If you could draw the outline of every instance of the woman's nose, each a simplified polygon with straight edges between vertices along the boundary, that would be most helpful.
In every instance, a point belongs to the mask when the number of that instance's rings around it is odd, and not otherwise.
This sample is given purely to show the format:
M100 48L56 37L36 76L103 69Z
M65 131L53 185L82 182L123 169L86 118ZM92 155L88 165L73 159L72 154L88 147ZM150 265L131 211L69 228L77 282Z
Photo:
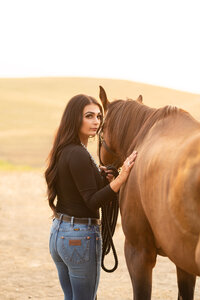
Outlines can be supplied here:
M98 117L94 119L95 124L99 124L100 122L99 118Z

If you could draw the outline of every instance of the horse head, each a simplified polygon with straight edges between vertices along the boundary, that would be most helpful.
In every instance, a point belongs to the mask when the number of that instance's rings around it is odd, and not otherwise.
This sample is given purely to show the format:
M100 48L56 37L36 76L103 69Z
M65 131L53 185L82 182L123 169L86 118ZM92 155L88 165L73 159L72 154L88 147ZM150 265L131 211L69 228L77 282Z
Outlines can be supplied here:
M103 125L99 134L99 155L100 163L104 165L111 164L117 168L121 167L123 162L126 155L123 151L122 144L126 144L129 143L130 129L129 131L130 125L130 118L133 122L133 119L129 108L132 103L136 102L139 106L142 105L142 96L140 95L137 100L127 99L129 100L116 100L111 103L108 99L105 90L100 86L99 96L103 106L105 116ZM123 126L127 128L127 135L122 138L121 133L122 133L121 126L121 118L124 118Z
M106 118L104 118L103 126L102 127L99 133L99 156L100 164L103 165L112 165L118 168L120 165L120 160L117 154L113 148L110 144L108 132L106 129ZM100 87L99 96L103 106L105 116L107 112L110 104L105 91L103 87L101 85Z

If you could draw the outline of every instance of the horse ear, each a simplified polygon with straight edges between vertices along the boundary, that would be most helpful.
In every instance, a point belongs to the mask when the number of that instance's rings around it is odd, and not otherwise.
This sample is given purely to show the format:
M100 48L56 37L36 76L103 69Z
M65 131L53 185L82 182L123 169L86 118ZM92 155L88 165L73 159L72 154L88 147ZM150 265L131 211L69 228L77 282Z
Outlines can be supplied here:
M108 106L110 102L108 101L106 93L103 87L101 86L99 86L100 90L99 92L99 96L103 106L104 110L104 112L106 112L108 108Z
M139 96L136 101L140 103L143 103L143 99L142 95L139 95Z

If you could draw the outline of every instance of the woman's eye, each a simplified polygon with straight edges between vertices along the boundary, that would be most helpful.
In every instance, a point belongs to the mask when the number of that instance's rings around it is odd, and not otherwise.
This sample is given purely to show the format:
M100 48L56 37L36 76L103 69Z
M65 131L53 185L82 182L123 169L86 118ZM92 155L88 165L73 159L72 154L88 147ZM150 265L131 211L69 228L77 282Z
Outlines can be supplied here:
M96 117L91 114L89 114L85 116L86 118L91 119L94 117L95 119ZM101 118L101 115L97 115L97 119L101 120L102 116Z

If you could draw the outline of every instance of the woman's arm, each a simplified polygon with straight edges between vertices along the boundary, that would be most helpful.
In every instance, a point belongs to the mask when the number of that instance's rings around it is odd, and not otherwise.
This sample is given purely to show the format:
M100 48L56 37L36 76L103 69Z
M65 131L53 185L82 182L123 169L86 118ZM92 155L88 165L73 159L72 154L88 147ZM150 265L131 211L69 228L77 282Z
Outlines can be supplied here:
M113 199L116 199L116 194L119 190L121 186L126 180L134 163L136 156L136 152L130 155L125 161L122 167L120 174L111 183L100 189L97 186L96 179L94 171L94 167L92 163L89 155L84 148L78 146L70 153L69 167L74 181L78 190L85 202L89 209L97 209L107 202Z
M134 152L125 160L120 173L110 184L111 189L115 192L118 192L121 186L127 179L131 169L132 169L133 166L136 158L137 157L137 153L136 151L132 151Z
M117 195L116 194L109 184L104 187L100 189L97 185L97 180L96 176L102 176L95 171L95 166L92 162L90 156L84 148L80 146L76 146L70 154L70 157L68 161L71 174L77 189L85 202L85 203L89 209L95 210L102 206L105 203L113 199L116 199Z

